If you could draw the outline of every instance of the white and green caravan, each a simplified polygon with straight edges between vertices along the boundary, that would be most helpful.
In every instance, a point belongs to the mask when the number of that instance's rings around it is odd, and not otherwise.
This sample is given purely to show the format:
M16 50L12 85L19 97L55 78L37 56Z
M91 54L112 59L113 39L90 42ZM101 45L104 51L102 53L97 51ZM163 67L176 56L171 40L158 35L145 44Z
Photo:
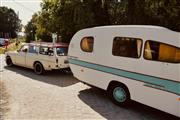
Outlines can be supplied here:
M180 116L180 33L162 27L154 26L142 26L129 25L125 26L105 26L86 29L80 31L75 34L72 39L70 43L68 56L69 56L70 67L75 77L81 81L88 84L108 91L108 93L113 102L119 105L127 105L131 99L133 100L158 109L174 115L176 116Z

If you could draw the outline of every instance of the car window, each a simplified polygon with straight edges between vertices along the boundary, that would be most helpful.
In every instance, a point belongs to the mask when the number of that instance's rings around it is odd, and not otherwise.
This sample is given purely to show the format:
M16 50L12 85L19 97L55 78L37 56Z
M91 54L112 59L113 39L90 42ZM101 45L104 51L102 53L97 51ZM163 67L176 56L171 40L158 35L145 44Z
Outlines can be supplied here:
M29 53L38 53L38 49L37 46L32 45L30 46L29 47Z
M44 55L48 55L53 56L54 55L53 48L52 47L42 46L41 45L39 52L40 54Z
M57 47L56 50L58 56L66 56L68 52L68 48L66 47Z
M22 52L27 52L29 47L28 45L25 45L21 47L19 51Z

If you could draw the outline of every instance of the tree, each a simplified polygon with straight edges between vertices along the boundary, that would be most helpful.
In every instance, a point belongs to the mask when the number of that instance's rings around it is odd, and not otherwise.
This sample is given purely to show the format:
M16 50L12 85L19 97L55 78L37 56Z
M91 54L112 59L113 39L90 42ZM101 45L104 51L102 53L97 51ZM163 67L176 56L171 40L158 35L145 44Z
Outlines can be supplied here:
M13 38L17 37L17 32L19 32L21 28L21 26L20 22L21 22L18 17L18 16L14 11L14 10L10 8L10 9L6 7L0 7L0 17L1 15L0 24L0 31L1 35L0 37L4 37Z
M114 0L55 0L51 1L47 0L43 0L41 6L41 10L38 14L37 19L33 24L37 27L36 34L37 38L41 39L44 41L52 41L51 33L56 33L61 37L63 42L69 42L73 35L78 31L85 28L97 26L110 25L124 25L128 24L143 25L156 25L163 26L169 28L173 30L180 31L180 15L179 17L180 11L180 4L179 0L121 0L120 1Z
M150 24L154 25L158 25L166 27L176 31L180 31L180 20L179 22L180 16L180 1L178 0L145 0L145 11L147 11L146 13L148 17L147 22Z
M63 0L58 0L52 1L44 0L42 4L41 5L42 8L41 13L39 17L39 22L38 24L39 26L37 31L45 31L54 32L60 35L62 39L63 42L69 42L72 37L77 31L85 28L109 24L109 21L107 9L107 4L102 5L102 1L96 0L67 0L69 1Z
M121 2L114 2L111 0L106 0L105 3L106 1L108 13L110 24L114 25L118 25L127 24L127 19L128 21L127 16L127 9L128 1L126 0L121 0Z
M36 31L37 28L35 22L36 24L37 18L38 15L36 14L35 13L32 17L32 18L25 27L26 41L28 43L32 41L35 41L35 37Z
M52 25L51 22L50 15L49 13L45 11L41 11L41 13L40 11L37 18L37 22L36 20L35 24L37 28L36 33L37 33L36 36L37 34L37 39L42 40L40 41L52 42L51 33L52 33L54 28L56 27Z

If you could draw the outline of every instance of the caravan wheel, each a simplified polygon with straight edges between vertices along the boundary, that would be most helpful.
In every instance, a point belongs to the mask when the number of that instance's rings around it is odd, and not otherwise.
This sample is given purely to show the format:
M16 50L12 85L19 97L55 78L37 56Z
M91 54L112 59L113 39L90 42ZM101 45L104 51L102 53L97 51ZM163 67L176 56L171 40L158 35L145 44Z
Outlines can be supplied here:
M130 102L130 95L129 91L127 87L121 84L115 84L117 85L112 85L109 90L109 92L108 90L109 96L114 103L120 106L127 106Z

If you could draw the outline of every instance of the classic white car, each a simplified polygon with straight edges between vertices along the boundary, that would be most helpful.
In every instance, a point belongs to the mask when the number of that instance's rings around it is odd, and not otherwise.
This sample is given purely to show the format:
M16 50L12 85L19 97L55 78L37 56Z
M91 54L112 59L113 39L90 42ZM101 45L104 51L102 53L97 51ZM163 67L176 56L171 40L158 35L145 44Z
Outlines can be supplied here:
M17 65L29 68L34 69L35 73L38 74L43 74L45 70L60 69L69 69L69 64L67 55L68 51L68 45L66 44L60 44L46 43L43 42L39 43L29 43L22 45L20 49L18 51L8 52L5 53L6 57L6 62L7 66Z

